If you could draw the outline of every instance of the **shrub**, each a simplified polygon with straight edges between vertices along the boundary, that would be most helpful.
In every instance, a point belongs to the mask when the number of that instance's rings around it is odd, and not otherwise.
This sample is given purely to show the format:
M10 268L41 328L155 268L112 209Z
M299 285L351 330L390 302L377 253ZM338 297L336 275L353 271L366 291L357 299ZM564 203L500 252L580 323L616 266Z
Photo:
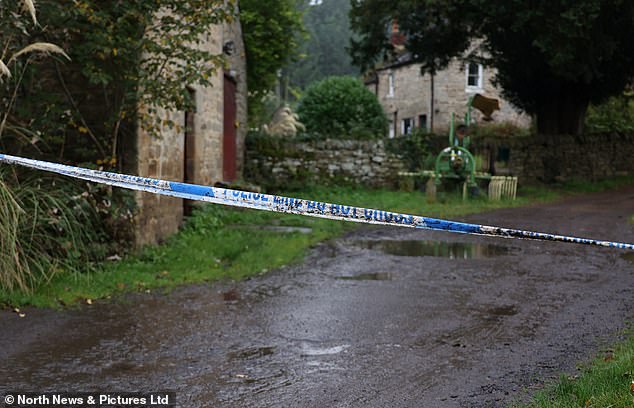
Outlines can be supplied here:
M0 174L0 289L11 291L16 290L28 292L51 279L58 272L80 272L89 268L93 261L101 260L115 251L120 253L130 239L131 223L134 215L127 209L129 203L121 204L125 196L112 198L112 189L53 176L35 177L28 175L20 182L6 174Z
M382 138L387 131L388 121L375 95L371 92L357 79L350 77L330 77L310 86L299 101L298 112L301 121L306 127L308 132L317 133L325 137L339 136L360 139Z
M415 129L411 134L387 140L387 150L400 157L406 163L408 171L418 171L429 168L433 158L430 146L430 141L433 135L422 129Z
M586 119L587 130L591 133L613 132L628 133L634 132L634 91L627 91L618 97L612 97L602 104L589 107Z

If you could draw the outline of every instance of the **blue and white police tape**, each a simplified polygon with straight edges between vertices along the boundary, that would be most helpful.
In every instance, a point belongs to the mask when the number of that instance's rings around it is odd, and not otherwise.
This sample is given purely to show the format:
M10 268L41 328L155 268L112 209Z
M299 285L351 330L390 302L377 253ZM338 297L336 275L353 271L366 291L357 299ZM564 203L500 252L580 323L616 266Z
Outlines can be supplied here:
M607 241L528 231L523 230L457 222L379 210L265 194L222 188L204 186L94 170L7 155L0 154L0 162L19 165L60 174L93 182L169 196L232 206L249 208L355 222L389 225L511 238L521 238L552 241L557 241L634 250L634 244Z

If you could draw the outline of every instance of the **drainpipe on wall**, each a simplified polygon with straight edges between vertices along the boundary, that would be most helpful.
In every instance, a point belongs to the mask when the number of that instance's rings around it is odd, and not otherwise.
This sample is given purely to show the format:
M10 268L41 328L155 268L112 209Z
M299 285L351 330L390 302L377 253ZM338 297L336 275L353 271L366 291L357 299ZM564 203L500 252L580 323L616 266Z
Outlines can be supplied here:
M434 104L435 94L434 96L435 91L434 82L434 75L430 73L430 96L431 94L430 103L430 132L433 133L434 131L434 113L435 109Z

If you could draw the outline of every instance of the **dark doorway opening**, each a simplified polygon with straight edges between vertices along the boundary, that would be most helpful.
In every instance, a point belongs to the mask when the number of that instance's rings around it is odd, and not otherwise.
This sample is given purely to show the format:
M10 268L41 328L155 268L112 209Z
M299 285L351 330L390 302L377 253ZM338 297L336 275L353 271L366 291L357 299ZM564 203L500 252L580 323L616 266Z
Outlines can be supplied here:
M192 89L188 88L189 96L192 103L189 108L185 113L184 123L185 127L184 132L184 167L183 178L185 183L195 183L196 143L196 130L195 126L196 118L196 92ZM183 210L184 216L190 216L192 212L194 201L185 199L183 201Z
M224 110L223 133L223 181L231 182L236 180L236 142L237 136L236 95L236 83L234 79L228 76L224 76Z

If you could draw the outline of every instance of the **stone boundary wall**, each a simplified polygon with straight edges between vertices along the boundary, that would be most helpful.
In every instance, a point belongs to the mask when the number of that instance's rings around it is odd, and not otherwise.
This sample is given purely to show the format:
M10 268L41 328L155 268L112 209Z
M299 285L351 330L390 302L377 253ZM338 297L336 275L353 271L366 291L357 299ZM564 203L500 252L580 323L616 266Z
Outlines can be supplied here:
M247 180L268 189L284 189L301 187L307 183L314 183L322 185L330 185L345 184L349 185L360 184L373 187L389 187L396 185L398 172L404 169L404 162L388 151L383 140L366 141L360 140L343 140L331 139L316 141L297 141L282 139L272 139L264 144L261 138L259 142L253 143L248 142L244 173Z
M372 187L398 187L398 171L407 170L407 163L387 148L384 140L372 141L342 140L329 139L320 141L298 141L282 139L273 139L265 143L247 143L247 154L245 164L245 179L267 189L283 190L300 187L308 182L323 185L360 184ZM473 140L470 150L476 155L495 158L500 150L508 150L508 161L495 166L497 174L518 176L520 185L528 184L562 182L575 179L593 181L608 177L634 174L634 135L612 133L577 137L571 136L560 136L538 139L531 137L489 137ZM446 135L434 135L429 142L429 150L433 156L448 144Z
M629 175L634 174L634 135L610 133L604 134L577 136L556 136L537 140L533 138L526 138L516 141L511 140L508 144L510 154L509 169L512 174L519 176L520 183L544 182L548 183L564 181L575 179L594 181L608 177Z

